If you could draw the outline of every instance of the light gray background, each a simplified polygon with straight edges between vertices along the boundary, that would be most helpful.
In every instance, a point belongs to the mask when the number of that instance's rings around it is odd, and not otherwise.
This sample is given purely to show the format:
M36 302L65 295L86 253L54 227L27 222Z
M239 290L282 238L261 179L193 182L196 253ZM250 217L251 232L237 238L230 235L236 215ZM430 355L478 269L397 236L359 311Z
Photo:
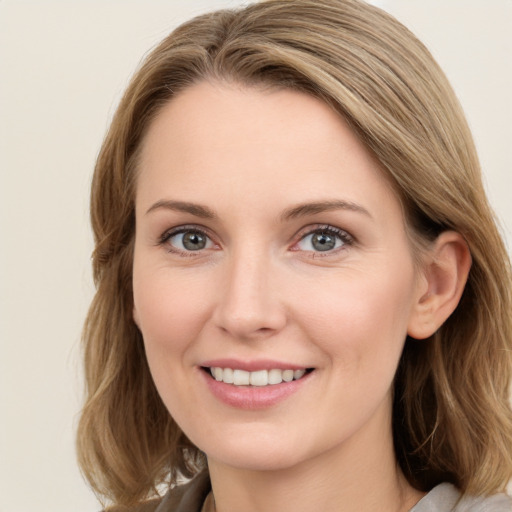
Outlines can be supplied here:
M99 511L98 503L83 482L76 466L73 437L82 394L79 355L80 328L93 292L90 275L91 238L88 222L88 191L93 164L103 136L121 94L141 57L175 25L205 10L243 4L238 0L109 0L54 1L0 0L0 512ZM479 150L489 195L503 226L504 235L511 240L512 220L511 182L512 158L512 0L381 0L375 2L399 18L424 41L447 72L467 113Z

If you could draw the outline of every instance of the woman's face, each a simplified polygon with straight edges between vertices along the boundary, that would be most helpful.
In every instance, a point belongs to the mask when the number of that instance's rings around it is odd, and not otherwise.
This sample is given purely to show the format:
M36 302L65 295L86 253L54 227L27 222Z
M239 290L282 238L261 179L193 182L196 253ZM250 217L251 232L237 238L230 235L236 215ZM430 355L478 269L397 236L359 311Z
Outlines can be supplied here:
M165 106L151 126L144 141L136 199L136 235L133 272L134 318L142 333L152 376L165 405L191 441L207 454L209 460L240 468L279 469L350 450L362 457L390 445L391 388L399 357L425 282L416 273L400 204L374 159L337 114L317 99L291 90L264 90L203 82L185 90Z

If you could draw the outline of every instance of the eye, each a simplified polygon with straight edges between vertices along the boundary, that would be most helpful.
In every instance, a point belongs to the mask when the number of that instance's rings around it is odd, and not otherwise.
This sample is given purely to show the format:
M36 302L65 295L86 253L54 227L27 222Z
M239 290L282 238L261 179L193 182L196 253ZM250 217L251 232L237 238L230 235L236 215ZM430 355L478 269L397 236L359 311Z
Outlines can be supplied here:
M161 243L169 246L170 251L183 252L190 252L199 251L212 248L214 245L212 241L206 233L196 228L188 228L185 227L165 233L161 240Z
M343 246L352 244L354 239L346 232L338 228L327 226L311 231L301 238L296 246L298 250L318 252L327 252L342 248Z

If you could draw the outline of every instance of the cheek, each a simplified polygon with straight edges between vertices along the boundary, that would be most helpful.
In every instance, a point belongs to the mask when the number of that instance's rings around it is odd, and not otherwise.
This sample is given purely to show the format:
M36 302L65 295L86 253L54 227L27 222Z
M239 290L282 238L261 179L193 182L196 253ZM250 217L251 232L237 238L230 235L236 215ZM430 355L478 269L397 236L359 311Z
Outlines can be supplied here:
M180 282L168 269L156 268L158 269L139 268L134 264L133 282L134 302L134 317L143 337L146 355L153 380L164 403L175 419L179 419L174 413L188 409L185 397L193 396L186 376L192 362L190 349L201 328L201 320L204 316L199 306L197 288L190 283Z
M208 316L206 302L200 298L198 291L198 284L190 280L177 279L173 272L168 269L157 269L153 272L145 269L139 269L135 264L133 285L134 291L134 317L142 333L149 364L154 377L158 384L160 370L165 373L169 364L180 365L185 362L187 351L198 334L205 320Z
M406 336L409 317L413 296L413 272L406 268L402 273L388 272L373 272L346 274L338 280L332 279L322 287L322 293L315 292L307 295L297 296L297 307L301 307L300 319L305 330L309 331L310 336L331 359L331 363L341 371L358 371L362 368L372 366L377 371L382 367L394 368L399 359Z

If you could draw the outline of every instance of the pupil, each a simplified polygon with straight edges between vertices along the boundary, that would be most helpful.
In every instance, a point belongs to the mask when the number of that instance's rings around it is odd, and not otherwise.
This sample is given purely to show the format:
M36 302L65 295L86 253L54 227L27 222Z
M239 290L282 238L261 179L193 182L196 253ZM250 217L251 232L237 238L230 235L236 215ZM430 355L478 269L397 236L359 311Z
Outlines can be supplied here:
M183 237L183 244L186 249L191 250L199 250L204 248L206 244L206 238L199 233L195 232L186 232Z
M312 239L312 243L315 249L319 251L327 251L333 249L335 246L335 241L334 237L328 234L324 233L316 233Z

